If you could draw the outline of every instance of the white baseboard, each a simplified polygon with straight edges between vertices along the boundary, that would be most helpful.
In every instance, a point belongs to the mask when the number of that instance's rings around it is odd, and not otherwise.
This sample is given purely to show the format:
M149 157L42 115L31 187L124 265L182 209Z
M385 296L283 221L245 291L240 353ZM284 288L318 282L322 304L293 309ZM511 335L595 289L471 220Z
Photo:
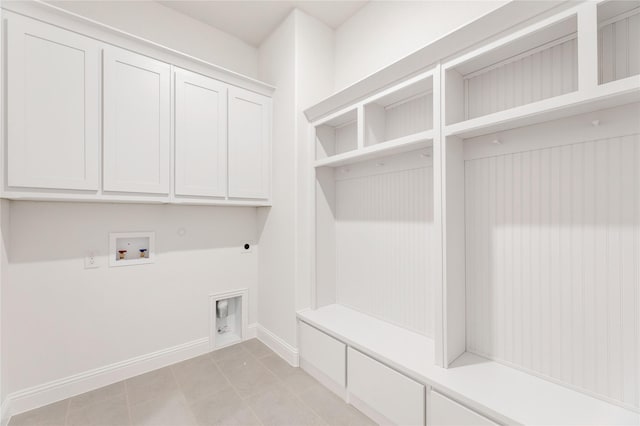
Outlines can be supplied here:
M209 351L209 338L203 338L169 348L63 378L12 393L2 403L0 409L0 426L6 426L11 416L46 405L157 369L201 355ZM298 351L278 337L258 324L248 324L245 340L257 337L281 357L294 366L298 366Z
M291 365L295 367L299 367L299 361L298 350L264 327L259 324L257 326L257 338L277 354Z
M7 426L10 419L10 417L8 413L8 400L6 399L0 402L0 426Z
M252 323L247 326L246 335L244 339L245 340L247 340L252 339L257 337L257 332L258 324L256 323Z
M203 338L105 366L22 390L8 395L2 406L3 419L33 409L114 383L160 368L201 355L209 352L209 338Z

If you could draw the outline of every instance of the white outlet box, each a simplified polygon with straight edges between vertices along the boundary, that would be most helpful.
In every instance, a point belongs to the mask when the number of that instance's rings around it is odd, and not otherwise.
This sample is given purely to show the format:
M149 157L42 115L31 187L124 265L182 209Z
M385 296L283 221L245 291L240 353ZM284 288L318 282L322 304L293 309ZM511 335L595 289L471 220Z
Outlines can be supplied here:
M98 254L97 251L88 251L84 259L84 265L85 269L88 269L99 268Z

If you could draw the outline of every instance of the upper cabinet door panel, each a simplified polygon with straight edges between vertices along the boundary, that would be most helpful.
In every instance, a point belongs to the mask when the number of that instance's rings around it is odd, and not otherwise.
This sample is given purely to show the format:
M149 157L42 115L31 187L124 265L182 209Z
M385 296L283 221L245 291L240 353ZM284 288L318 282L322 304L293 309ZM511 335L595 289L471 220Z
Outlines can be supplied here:
M117 48L109 48L104 50L104 191L111 191L162 194L169 194L170 144L170 65L150 58Z
M271 99L246 90L233 87L229 89L229 144L228 148L229 188L229 197L239 198L268 199L270 190L270 175Z
M207 77L184 70L177 70L175 74L175 92L176 96L175 115L176 120L175 159L175 195L196 196L225 197L227 190L227 85Z
M7 36L8 175L8 186L70 190L97 190L99 185L100 111L100 45L96 41L50 25L13 15L7 25Z

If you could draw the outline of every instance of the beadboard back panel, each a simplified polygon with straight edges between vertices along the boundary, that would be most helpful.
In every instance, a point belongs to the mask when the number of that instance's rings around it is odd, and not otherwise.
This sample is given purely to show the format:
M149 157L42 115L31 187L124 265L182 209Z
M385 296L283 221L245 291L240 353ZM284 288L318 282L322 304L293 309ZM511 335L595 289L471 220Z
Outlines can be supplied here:
M433 170L431 166L345 179L336 180L336 284L337 302L365 313L429 336L433 337L433 275L432 258L434 231L433 218Z
M407 101L386 108L385 121L385 140L390 140L433 128L433 93L428 93Z
M640 7L634 14L604 25L599 29L599 79L601 84L635 75L640 74Z
M635 134L605 139L466 161L466 197L467 349L637 409L640 404L640 136Z
M577 40L573 38L543 49L535 49L530 53L486 68L486 71L479 71L465 76L465 90L466 118L470 119L564 94L577 90L578 85L577 68Z

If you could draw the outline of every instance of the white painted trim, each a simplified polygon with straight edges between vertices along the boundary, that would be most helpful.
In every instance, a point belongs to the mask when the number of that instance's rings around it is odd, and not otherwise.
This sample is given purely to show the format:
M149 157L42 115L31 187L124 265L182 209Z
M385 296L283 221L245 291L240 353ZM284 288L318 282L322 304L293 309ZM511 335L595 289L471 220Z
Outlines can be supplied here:
M465 81L471 79L487 72L503 66L507 64L515 62L526 57L534 55L534 54L551 48L571 40L577 39L577 31L567 35L532 48L510 57L504 59L470 73L462 75ZM465 95L467 94L465 90Z
M233 298L237 297L241 297L242 321L242 328L239 342L246 340L247 340L248 320L248 288L243 288L241 289L213 294L209 294L209 301L210 305L209 314L209 350L212 351L219 349L226 346L230 346L238 342L234 342L221 346L216 346L216 338L217 334L216 325L216 302L220 300Z
M446 72L451 69L472 61L475 59L487 56L497 49L507 46L512 43L525 39L529 36L533 36L543 31L574 17L578 14L579 7L573 7L569 9L562 11L513 33L507 35L497 40L487 43L476 49L455 58L442 64L442 71ZM465 75L472 74L462 72L461 74Z
M357 149L340 154L330 156L314 162L314 167L338 167L377 158L386 157L396 154L422 149L432 146L434 130L427 130L394 139L365 147L363 146Z
M7 426L10 419L10 417L8 411L8 399L6 399L0 402L0 426Z
M367 98L360 102L360 104L364 105L377 102L379 100L389 95L400 92L410 86L428 81L429 78L433 78L434 74L438 69L434 66L427 71L418 75L403 81L402 82ZM385 107L386 108L391 108L421 96L426 95L433 92L433 83L432 88L414 95L408 98L403 99Z
M248 340L255 338L257 338L257 332L258 324L256 323L252 323L247 326L246 334L247 335L243 336L243 341Z
M33 201L53 201L76 202L107 203L148 204L200 205L225 206L243 206L258 207L271 206L272 202L268 200L245 200L241 199L233 200L177 196L172 198L168 197L152 197L141 194L123 195L101 194L81 194L70 191L48 192L44 190L39 190L29 191L28 188L23 188L19 191L5 190L0 192L0 198L12 200Z
M598 29L600 29L604 27L622 20L633 16L637 14L640 14L640 7L635 8L619 14L608 19L604 21L598 23Z
M204 354L209 352L209 339L205 337L196 340L101 367L15 392L7 396L2 406L3 419L33 409L111 384Z
M275 334L258 323L257 328L257 338L292 366L297 368L299 365L299 354L298 349L290 345Z

